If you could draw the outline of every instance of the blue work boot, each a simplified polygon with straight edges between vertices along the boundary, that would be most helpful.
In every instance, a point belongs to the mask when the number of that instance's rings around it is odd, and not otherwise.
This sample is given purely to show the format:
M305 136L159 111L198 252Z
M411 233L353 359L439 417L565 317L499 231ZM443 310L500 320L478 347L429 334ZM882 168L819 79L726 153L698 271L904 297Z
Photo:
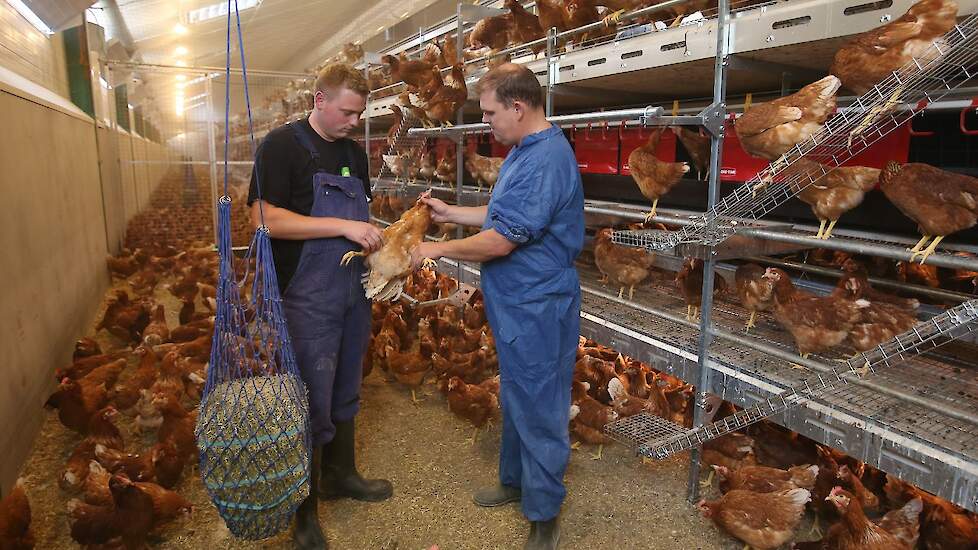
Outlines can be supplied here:
M357 470L355 460L355 433L354 420L335 424L336 432L333 440L324 447L324 455L322 465L322 480L319 493L320 499L327 500L350 498L361 501L376 502L386 500L392 496L393 488L389 481L381 479L364 479Z

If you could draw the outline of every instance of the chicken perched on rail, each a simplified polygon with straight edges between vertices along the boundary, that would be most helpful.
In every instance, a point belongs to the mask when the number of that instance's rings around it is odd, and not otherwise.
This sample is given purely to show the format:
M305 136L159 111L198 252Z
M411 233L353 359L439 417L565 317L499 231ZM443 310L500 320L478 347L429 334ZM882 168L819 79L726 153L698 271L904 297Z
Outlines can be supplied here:
M845 213L861 204L865 194L874 188L879 180L880 170L868 167L839 167L823 175L824 169L818 163L801 158L792 168L798 176L792 185L792 189L798 192L798 198L811 206L813 212L820 222L820 228L815 238L828 239L839 218Z
M431 92L422 92L421 106L429 120L441 123L447 126L452 126L452 119L458 110L467 100L468 94L462 64L458 63L452 66L451 73L447 78L443 79L440 71L436 68L432 69L432 81Z
M820 130L836 106L836 95L840 85L839 79L831 75L806 86L794 94L776 99L766 103L757 104L736 120L735 129L745 151L754 156L773 161L779 158L797 144L803 142Z
M435 66L431 63L420 59L408 59L402 51L398 56L386 55L382 57L382 61L387 64L390 68L391 77L394 82L403 81L404 83L417 89L422 89L429 85L432 78L432 74L431 69Z
M487 48L498 51L504 49L513 42L515 31L515 21L511 12L500 15L484 18L477 22L468 36L468 45L473 49Z
M742 304L751 314L745 326L745 331L748 331L755 326L756 315L758 311L768 311L774 304L774 288L770 280L764 278L765 269L757 264L750 263L739 266L735 273L735 287Z
M766 493L757 493L745 490L731 490L715 501L701 501L698 506L705 517L711 518L718 526L756 550L773 550L791 539L805 512L805 505L810 499L810 492L805 489L797 488L780 492Z
M974 227L978 221L978 179L968 176L942 170L926 164L914 163L902 165L890 161L880 175L880 188L890 201L905 215L917 223L923 237L912 250L911 262L919 255L921 265L933 253L946 235ZM931 238L935 238L925 250L924 246Z
M454 148L449 148L436 165L435 177L440 181L452 187L455 185L457 173L456 166L457 158L457 154Z
M535 40L542 39L545 35L545 31L541 26L540 22L537 16L531 13L524 8L519 0L505 0L504 5L510 12L513 18L513 37L518 44L525 44ZM546 49L546 43L541 43L532 47L533 54L538 54Z
M675 282L687 305L687 319L695 319L702 302L702 291L704 272L704 261L698 258L686 258L680 271L676 273ZM714 297L725 294L727 290L727 282L722 276L716 275L714 279Z
M768 268L764 277L771 280L774 286L774 318L791 333L795 340L798 350L802 357L807 358L811 353L829 349L845 341L851 329L861 318L860 309L870 306L869 301L859 300L854 302L833 296L820 297L795 288L788 274L779 268Z
M643 196L652 202L652 208L646 219L648 223L655 214L658 200L671 190L689 170L688 164L684 163L665 162L658 159L655 154L661 137L662 129L655 129L651 133L646 144L642 145L631 152L628 158L629 168L631 174Z
M365 265L369 269L364 279L366 297L370 299L394 301L401 295L406 278L411 274L411 250L423 240L431 222L429 206L419 200L395 222L383 230L383 246L378 250L368 255L362 251L351 251L342 257L341 264L346 265L356 256L365 256ZM429 260L428 265L434 263Z
M686 127L679 126L672 129L681 143L688 153L697 171L697 179L709 179L710 172L711 152L711 138L703 133L699 128L695 128L691 129Z
M382 158L389 171L395 176L394 183L401 179L409 183L413 183L419 174L419 169L416 160L413 155L413 151L408 151L395 154L383 154Z
M483 185L487 185L490 194L498 178L500 169L505 159L500 157L486 157L474 152L466 152L464 155L464 166L477 182L480 192Z
M612 228L603 228L596 234L594 242L594 251L595 263L602 276L602 282L610 281L620 287L619 298L621 298L626 287L629 289L629 299L633 298L634 288L643 281L648 278L652 271L654 256L644 250L620 245L613 243L612 238L613 232Z
M915 59L923 67L941 54L932 45L954 27L959 5L953 0L921 0L913 5L904 15L877 28L859 35L837 51L830 73L837 76L846 88L861 95Z

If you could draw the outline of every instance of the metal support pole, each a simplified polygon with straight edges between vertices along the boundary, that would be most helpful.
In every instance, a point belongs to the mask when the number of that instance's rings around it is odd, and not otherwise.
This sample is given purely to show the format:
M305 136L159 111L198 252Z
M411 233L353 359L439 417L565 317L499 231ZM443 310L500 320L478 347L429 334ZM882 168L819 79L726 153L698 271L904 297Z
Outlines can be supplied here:
M713 116L720 119L721 125L715 133L711 133L711 163L707 212L714 209L719 197L719 182L722 159L723 128L722 122L725 118L725 100L727 79L728 33L727 23L729 16L729 0L718 0L717 42L714 72ZM712 371L709 366L709 349L711 341L713 296L715 272L715 254L711 253L704 265L701 310L700 332L698 346L699 380L696 388L693 427L703 426ZM699 495L699 482L702 452L700 447L694 447L691 451L687 497L690 502L697 502ZM710 222L709 232L716 232L716 220Z
M209 73L205 78L205 87L207 112L204 118L207 126L208 150L208 158L210 185L212 196L212 213L215 244L218 242L218 212L217 207L218 201L216 140L215 129L216 118L214 114L213 89L213 78Z
M557 27L551 27L548 31L548 37L546 46L547 64L546 106L546 116L549 117L553 115L553 89L558 72L556 67L556 63L554 57L556 49L556 43Z
M365 113L367 113L364 124L364 137L365 135L364 147L367 154L367 167L368 169L366 177L369 184L372 172L370 148L371 144L370 138L371 126L370 105L372 92L368 91L365 104ZM364 76L369 88L369 79L370 63L364 59ZM370 183L371 188L374 187Z
M460 135L456 145L457 154L456 159L456 204L461 206L463 193L462 188L464 176L464 161L465 135ZM457 6L456 22L457 24L456 43L457 61L462 56L463 46L463 32L462 5L460 2ZM456 116L456 122L459 126L464 123L463 114L464 107L460 106ZM456 272L456 279L463 282L463 272L462 263L459 261ZM456 231L456 239L462 239L464 236L463 226L459 225Z

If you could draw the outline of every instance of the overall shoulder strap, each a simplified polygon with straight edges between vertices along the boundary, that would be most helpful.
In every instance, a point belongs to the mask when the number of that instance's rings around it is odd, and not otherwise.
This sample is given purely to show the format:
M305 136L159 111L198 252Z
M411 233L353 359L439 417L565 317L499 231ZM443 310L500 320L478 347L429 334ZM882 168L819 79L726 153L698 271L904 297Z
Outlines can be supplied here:
M297 122L293 123L291 122L286 124L292 131L294 136L300 145L309 152L314 162L321 168L320 157L319 153L312 140L312 138L306 130Z

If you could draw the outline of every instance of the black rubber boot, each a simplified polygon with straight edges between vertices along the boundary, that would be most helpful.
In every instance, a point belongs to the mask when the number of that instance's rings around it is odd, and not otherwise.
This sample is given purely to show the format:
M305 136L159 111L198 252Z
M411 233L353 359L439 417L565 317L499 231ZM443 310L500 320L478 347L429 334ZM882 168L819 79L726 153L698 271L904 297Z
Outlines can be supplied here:
M476 505L483 507L494 507L513 502L519 502L521 499L521 489L499 484L498 485L477 490L473 495L473 500Z
M322 530L318 515L318 487L319 483L322 457L322 448L314 448L310 466L310 494L300 505L296 511L293 538L296 550L328 550L328 544Z
M355 460L355 431L354 420L336 424L336 433L333 440L324 447L322 470L322 482L320 486L320 498L326 500L349 498L361 501L376 502L386 500L392 496L393 490L390 481L379 479L364 479L357 470Z
M531 527L529 536L523 550L554 550L558 547L559 537L558 517L547 521L531 522Z

